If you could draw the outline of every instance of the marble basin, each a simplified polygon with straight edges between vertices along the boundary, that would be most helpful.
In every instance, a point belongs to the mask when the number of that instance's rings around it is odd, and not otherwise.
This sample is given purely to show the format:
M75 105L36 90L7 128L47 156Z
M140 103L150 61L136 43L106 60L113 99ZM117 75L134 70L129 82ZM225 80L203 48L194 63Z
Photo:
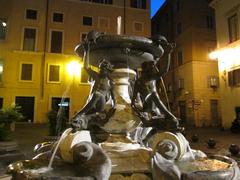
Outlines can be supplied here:
M112 35L100 34L95 41L89 44L90 51L89 55L90 63L91 65L98 66L99 63L103 58L111 62L114 66L114 68L126 68L135 69L139 68L141 64L145 61L155 61L155 59L160 57L163 55L164 51L161 45L155 45L153 41L147 38L138 36L116 35ZM81 57L83 57L84 52L87 45L84 41L75 48L75 52Z

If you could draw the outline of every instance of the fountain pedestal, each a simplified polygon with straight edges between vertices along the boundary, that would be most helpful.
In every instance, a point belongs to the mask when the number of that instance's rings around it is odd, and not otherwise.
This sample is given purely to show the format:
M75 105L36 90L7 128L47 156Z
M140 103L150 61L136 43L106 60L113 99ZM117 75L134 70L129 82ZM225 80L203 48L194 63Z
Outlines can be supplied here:
M151 172L151 162L152 152L151 148L141 147L139 143L133 142L129 137L128 139L127 134L135 129L140 123L140 119L133 110L131 106L131 99L129 95L129 91L130 83L136 76L136 72L130 69L126 68L120 68L114 70L111 76L114 82L114 92L116 104L116 110L113 116L109 120L102 128L110 134L108 139L104 142L100 144L101 147L106 153L110 158L112 162L112 174L116 175L137 173L143 175Z
M114 84L114 93L116 105L116 110L114 114L109 120L102 128L106 131L111 134L126 134L130 131L134 130L139 124L140 120L136 115L133 110L131 106L131 100L129 94L130 81L131 81L135 78L136 74L136 72L130 69L126 68L121 68L119 69L115 69L111 75L112 80L113 78Z
M151 171L151 164L152 150L153 149L140 146L138 143L134 142L125 136L123 135L118 135L114 134L116 135L110 135L108 139L108 140L103 143L100 144L101 148L107 153L110 158L112 162L112 174L122 174L141 173L150 173Z

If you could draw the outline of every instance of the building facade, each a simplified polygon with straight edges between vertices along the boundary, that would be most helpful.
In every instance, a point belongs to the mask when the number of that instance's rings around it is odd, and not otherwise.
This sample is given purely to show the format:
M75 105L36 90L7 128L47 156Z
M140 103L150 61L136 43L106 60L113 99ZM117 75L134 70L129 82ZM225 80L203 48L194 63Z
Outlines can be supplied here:
M221 100L222 110L221 108L223 126L229 128L231 124L236 117L236 113L238 113L238 118L240 114L240 51L240 0L230 0L232 1L224 0L213 0L210 5L215 9L216 22L217 42L217 49L210 54L210 57L215 60L218 60L219 71L220 83L220 90Z
M90 88L87 75L82 66L82 60L75 55L74 50L75 46L84 39L87 33L92 30L113 34L117 34L117 18L121 15L121 30L122 34L133 35L139 35L149 37L151 33L150 18L150 2L145 0L41 0L0 0L0 108L8 107L14 104L20 105L26 121L37 123L47 122L46 113L52 109L57 110L61 106L69 118L84 105L87 99Z
M194 125L198 127L204 126L217 125L221 124L219 96L218 71L217 62L211 61L208 56L208 53L216 47L216 41L214 15L214 10L211 8L206 0L166 0L165 3L152 19L152 35L161 34L165 36L171 41L176 43L176 47L172 57L170 70L164 78L166 88L172 111L183 120L182 121L190 125ZM163 58L159 65L165 61Z

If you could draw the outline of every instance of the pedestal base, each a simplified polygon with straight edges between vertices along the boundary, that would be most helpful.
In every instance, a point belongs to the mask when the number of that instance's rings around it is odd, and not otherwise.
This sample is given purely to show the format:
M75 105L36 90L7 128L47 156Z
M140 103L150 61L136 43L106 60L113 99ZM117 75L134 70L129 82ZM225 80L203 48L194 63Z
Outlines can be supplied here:
M137 143L133 142L124 135L110 135L109 139L105 142L100 144L100 145L104 150L110 158L112 162L112 174L124 174L141 173L150 173L151 171L151 163L152 151L150 148L142 147Z

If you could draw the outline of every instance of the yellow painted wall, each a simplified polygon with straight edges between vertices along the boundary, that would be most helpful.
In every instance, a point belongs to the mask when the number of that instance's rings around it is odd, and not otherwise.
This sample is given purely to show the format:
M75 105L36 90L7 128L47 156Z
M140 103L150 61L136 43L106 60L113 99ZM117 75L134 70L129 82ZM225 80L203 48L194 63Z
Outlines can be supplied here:
M228 72L236 69L240 68L240 55L233 52L228 53L218 55L218 63L219 69L220 85L221 107L222 120L223 126L227 128L231 127L232 121L236 118L235 111L235 107L240 105L240 86L231 87L229 86L228 77ZM239 52L240 48L240 41L239 39L233 43L229 43L229 39L228 20L229 17L236 13L238 18L238 34L240 34L240 10L239 8L240 4L239 0L230 0L232 1L224 0L215 0L210 4L215 10L216 19L217 43L217 48L215 51L220 53L229 50L236 49L236 52Z
M67 64L73 60L78 60L81 64L81 59L76 56L74 52L74 48L81 40L81 33L86 33L92 30L116 34L117 30L117 16L123 16L123 0L115 0L113 5L108 5L93 3L83 2L76 0L50 0L48 16L48 26L46 36L45 35L46 1L40 0L0 0L0 18L7 18L7 35L6 39L0 42L0 57L3 61L3 82L0 82L0 97L3 98L3 106L7 107L15 102L15 96L31 96L35 98L34 111L34 123L41 123L47 122L46 114L51 108L51 98L64 96L70 98L70 117L84 105L88 96L90 88L90 84L81 84L79 75L74 77L69 75L66 69ZM133 35L140 35L149 37L151 33L150 22L150 7L149 0L145 10L142 9L130 8L130 1L126 1L126 34ZM36 48L34 52L22 51L23 37L23 33L24 27L36 28L37 32L36 44ZM63 31L63 51L59 54L50 53L50 34L51 30ZM30 82L24 82L20 81L20 67L21 63L33 63L33 80ZM61 66L60 83L49 83L47 80L48 68L49 64L57 64ZM37 20L30 20L25 18L25 13L26 9L32 9L37 10ZM52 22L52 16L53 12L59 12L64 14L64 23L59 23ZM93 26L82 26L82 16L89 16L93 17ZM98 23L99 17L103 17L109 19L109 26L106 28L101 28ZM133 25L134 22L143 22L143 32L134 32ZM46 52L44 61L44 54L45 36L46 38ZM44 72L44 79L42 82L42 75Z

